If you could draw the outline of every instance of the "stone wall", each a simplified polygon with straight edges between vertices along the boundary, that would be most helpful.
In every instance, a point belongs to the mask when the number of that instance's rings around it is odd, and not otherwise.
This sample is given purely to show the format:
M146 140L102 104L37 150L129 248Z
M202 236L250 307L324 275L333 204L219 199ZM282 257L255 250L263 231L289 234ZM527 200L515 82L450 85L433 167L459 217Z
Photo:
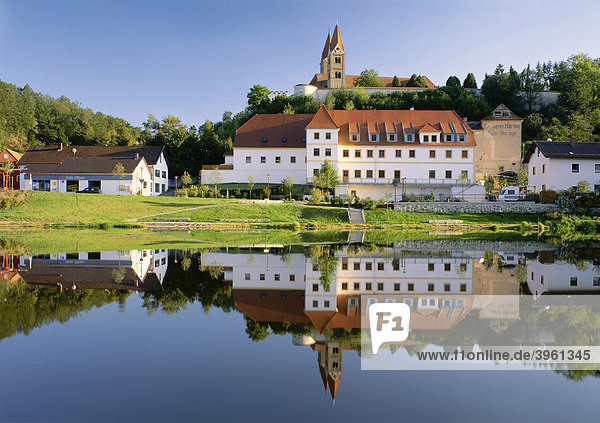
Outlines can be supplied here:
M422 202L400 202L394 203L394 209L398 211L418 213L516 213L535 214L558 210L555 204L539 204L532 202L518 201L520 202Z

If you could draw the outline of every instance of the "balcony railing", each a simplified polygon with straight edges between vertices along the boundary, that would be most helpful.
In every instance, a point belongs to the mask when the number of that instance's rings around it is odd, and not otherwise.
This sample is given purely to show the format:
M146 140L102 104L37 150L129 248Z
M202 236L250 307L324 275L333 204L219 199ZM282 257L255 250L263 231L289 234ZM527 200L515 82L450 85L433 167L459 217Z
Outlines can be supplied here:
M345 177L341 179L343 184L379 185L394 185L394 180L397 186L445 186L468 185L472 184L472 180L466 179L438 178L403 178L399 179L387 178L351 178ZM312 182L312 177L308 182Z

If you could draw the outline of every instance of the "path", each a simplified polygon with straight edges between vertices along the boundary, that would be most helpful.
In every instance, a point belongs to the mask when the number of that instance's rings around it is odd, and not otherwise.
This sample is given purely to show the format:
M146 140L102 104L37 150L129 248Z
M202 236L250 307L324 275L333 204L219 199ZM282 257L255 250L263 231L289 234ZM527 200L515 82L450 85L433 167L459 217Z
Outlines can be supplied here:
M188 208L180 209L164 212L143 216L137 218L133 218L125 220L127 222L137 222L142 219L159 216L188 211L194 210L202 208L220 206L224 204L207 204L209 205L205 205Z
M350 223L357 224L364 224L365 222L364 214L362 209L357 209L349 208L348 211L348 218Z

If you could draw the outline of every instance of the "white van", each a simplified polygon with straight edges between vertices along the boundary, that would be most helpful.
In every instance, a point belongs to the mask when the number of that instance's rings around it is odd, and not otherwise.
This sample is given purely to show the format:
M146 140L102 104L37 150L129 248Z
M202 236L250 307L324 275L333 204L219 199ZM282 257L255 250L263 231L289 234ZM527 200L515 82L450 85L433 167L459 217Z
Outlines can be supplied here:
M517 201L525 198L527 191L527 187L511 186L503 188L498 196L498 201Z

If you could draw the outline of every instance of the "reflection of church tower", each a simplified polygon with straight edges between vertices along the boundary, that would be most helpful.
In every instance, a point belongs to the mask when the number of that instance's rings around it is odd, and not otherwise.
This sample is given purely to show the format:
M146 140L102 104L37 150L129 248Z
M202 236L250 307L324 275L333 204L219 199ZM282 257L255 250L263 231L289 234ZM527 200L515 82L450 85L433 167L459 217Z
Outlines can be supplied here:
M327 88L341 88L345 86L345 53L338 24L337 23L332 36L328 33L322 55L320 65L320 73L327 75Z
M318 358L319 370L321 375L325 390L329 390L334 404L338 389L342 371L342 365L343 353L341 345L337 342L328 341L324 343L317 343L314 347L318 352Z

